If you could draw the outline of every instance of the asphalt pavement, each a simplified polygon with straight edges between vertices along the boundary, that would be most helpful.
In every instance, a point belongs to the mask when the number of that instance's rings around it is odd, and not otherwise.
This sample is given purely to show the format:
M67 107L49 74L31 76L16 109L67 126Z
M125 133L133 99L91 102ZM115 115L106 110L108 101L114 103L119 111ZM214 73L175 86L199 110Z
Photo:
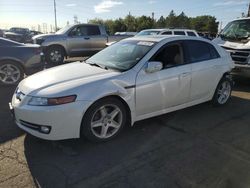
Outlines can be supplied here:
M138 122L134 127L128 127L115 139L106 143L91 143L83 138L61 141L45 141L26 134L14 124L8 109L8 104L16 87L0 87L0 187L6 188L11 187L43 187L62 188L66 187L93 188L97 187L104 188L129 188L146 187L189 188L250 188L250 87L249 80L237 80L230 103L225 106L218 108L212 107L210 103L206 103L168 114Z

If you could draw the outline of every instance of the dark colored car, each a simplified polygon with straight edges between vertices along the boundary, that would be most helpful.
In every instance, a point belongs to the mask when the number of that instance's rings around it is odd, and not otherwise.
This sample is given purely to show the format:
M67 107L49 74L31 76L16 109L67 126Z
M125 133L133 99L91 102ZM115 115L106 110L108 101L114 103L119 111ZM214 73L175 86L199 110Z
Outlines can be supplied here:
M0 37L4 37L4 31L0 29Z
M8 32L5 32L5 38L7 38L14 41L24 43L32 43L32 35L30 35L30 33L29 29L25 28L22 28L15 27L11 28Z
M6 85L11 85L16 84L23 79L25 74L28 75L32 74L43 69L44 65L43 60L42 61L43 57L42 51L39 45L31 44L24 44L16 42L6 39L0 37L0 83Z

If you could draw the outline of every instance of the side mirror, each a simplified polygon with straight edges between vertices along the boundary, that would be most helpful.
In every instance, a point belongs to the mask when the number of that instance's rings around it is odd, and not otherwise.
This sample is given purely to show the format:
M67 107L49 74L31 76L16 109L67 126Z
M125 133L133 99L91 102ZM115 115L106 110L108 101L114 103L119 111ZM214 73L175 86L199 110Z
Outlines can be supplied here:
M150 73L152 73L162 70L163 66L162 62L156 61L152 61L147 63L147 69L146 67L145 72Z

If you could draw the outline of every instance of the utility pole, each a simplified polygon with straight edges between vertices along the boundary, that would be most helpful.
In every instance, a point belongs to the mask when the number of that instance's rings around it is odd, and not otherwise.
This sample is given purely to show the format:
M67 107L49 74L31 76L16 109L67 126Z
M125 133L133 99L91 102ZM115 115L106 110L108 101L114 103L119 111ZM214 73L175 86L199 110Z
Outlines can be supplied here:
M250 17L250 4L249 2L248 9L247 17Z
M57 21L56 8L56 0L54 0L54 9L55 23L55 33L57 30Z

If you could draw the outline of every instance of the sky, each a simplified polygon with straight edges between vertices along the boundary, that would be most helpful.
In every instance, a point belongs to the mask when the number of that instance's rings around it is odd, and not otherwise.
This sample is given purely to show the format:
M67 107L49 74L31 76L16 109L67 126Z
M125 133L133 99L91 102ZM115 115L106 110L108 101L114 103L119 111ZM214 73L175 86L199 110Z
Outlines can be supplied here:
M187 16L192 17L203 15L211 15L216 17L219 22L222 22L222 26L224 26L231 20L241 16L242 12L246 13L248 8L249 0L187 0L129 0L56 0L57 16L58 27L64 27L68 22L72 24L74 15L76 15L81 23L86 23L88 20L96 18L109 19L124 18L130 11L131 15L138 16L144 15L151 16L153 11L157 20L162 15L167 16L171 10L174 10L177 15L183 11ZM50 31L52 26L54 28L54 0L0 0L0 28L5 29L15 26L32 28L37 29L39 23L43 27L45 22L47 25L47 30Z

